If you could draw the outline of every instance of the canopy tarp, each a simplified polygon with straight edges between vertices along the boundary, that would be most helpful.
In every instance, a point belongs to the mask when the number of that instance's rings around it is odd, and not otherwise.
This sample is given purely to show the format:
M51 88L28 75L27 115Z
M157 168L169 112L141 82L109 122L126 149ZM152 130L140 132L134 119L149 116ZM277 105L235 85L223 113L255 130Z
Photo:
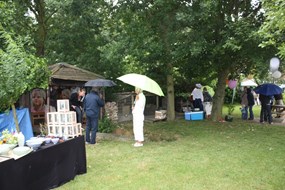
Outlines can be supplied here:
M31 121L28 108L24 108L22 109L16 110L16 112L19 124L20 131L22 132L25 137L26 141L27 140L34 136L33 133L31 122ZM6 129L7 129L11 132L15 132L16 130L16 126L15 124L12 109L7 115L6 113L0 114L0 132L1 132ZM1 133L0 136L2 135Z

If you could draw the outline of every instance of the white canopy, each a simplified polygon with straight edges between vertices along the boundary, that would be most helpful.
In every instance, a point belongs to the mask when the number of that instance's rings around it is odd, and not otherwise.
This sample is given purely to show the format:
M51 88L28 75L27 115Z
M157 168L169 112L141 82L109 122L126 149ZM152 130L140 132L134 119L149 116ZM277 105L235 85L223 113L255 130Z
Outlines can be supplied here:
M259 86L255 83L254 79L245 79L245 80L241 82L241 86Z

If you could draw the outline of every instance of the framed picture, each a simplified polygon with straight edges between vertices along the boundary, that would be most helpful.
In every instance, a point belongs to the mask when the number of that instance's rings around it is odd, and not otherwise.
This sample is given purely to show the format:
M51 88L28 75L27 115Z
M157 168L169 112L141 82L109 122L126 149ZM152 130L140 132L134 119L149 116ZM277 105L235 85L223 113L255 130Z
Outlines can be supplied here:
M63 112L70 111L69 106L69 100L57 100L57 106L58 112Z

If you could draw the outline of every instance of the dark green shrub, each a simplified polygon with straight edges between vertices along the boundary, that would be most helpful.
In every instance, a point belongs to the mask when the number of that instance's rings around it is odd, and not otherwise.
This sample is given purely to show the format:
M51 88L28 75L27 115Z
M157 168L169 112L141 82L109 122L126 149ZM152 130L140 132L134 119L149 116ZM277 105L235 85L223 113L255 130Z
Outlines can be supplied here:
M109 133L113 132L113 131L116 127L116 125L106 116L104 116L102 120L99 121L99 123L98 132L105 133Z

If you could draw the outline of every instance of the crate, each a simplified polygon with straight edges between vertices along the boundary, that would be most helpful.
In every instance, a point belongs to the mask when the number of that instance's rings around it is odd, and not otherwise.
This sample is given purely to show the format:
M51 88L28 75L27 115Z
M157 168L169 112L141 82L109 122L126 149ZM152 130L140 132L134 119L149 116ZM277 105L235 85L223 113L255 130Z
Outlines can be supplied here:
M203 115L203 111L199 111L201 112L185 112L184 115L185 116L185 120L203 120L204 116Z
M69 100L57 100L57 111L60 112L65 112L70 111L70 109Z
M166 117L166 115L167 111L165 110L158 110L160 111L155 111L155 119L165 119Z
M201 112L190 112L191 118L191 120L203 120L204 117L203 114L204 116L203 111L199 111Z
M184 113L185 119L186 120L191 120L191 112L186 112Z

